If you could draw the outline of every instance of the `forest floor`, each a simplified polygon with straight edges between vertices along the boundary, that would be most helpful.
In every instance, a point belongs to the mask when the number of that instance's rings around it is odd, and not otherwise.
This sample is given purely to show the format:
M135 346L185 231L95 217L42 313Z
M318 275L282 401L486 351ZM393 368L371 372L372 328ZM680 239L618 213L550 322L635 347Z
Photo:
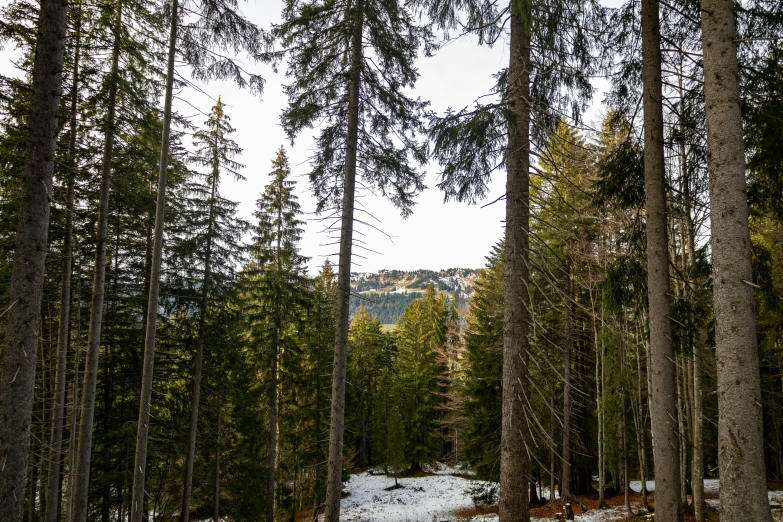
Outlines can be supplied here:
M477 485L492 485L488 482L471 479L470 473L443 465L439 465L415 476L398 478L398 482L402 487L394 489L394 477L377 470L370 470L352 475L345 485L346 496L342 500L341 521L360 522L497 522L497 507L475 506L467 489ZM585 497L580 497L573 507L576 522L604 522L653 520L642 508L641 496L636 494L631 495L631 505L637 517L628 517L622 494L607 496L608 508L599 510L597 494ZM705 480L705 495L708 506L708 521L719 522L718 480ZM783 522L783 483L771 483L769 495L775 521ZM533 508L531 512L533 522L553 521L555 514L564 510L562 504L558 501L553 505L549 504ZM654 505L654 482L648 482L650 504ZM631 483L632 490L639 491L641 483L637 481ZM543 496L548 497L548 489L544 487Z

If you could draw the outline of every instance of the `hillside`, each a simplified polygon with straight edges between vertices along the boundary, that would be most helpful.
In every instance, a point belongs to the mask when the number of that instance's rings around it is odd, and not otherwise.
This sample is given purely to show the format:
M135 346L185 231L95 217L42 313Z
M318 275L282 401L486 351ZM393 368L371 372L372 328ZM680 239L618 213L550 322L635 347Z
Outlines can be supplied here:
M456 292L459 299L469 299L473 293L473 286L478 273L476 269L456 268L435 271L423 269L413 271L391 270L381 270L377 272L357 272L352 274L351 282L352 292L350 304L352 314L361 306L365 307L372 316L378 315L381 324L395 324L407 306L421 295L431 283L440 291L451 295Z

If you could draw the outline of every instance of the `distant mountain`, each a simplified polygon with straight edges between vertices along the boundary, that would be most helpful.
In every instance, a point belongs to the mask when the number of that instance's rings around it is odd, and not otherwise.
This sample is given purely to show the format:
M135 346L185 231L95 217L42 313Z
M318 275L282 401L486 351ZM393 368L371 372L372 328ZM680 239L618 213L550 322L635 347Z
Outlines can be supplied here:
M352 273L351 281L352 293L350 304L351 315L360 306L364 306L372 316L378 315L381 324L395 324L402 315L405 309L413 300L418 299L431 283L437 290L450 295L456 292L459 300L468 300L473 294L473 285L477 276L477 269L451 268L444 270L417 270L413 271L391 270L381 270L377 272L360 272Z

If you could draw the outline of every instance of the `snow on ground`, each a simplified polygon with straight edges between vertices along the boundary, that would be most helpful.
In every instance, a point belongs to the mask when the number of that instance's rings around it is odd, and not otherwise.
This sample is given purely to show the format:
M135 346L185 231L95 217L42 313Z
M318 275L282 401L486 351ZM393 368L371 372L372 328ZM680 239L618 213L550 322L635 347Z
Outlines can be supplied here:
M719 490L719 479L704 479L704 492L717 494ZM641 491L641 481L630 481L630 485L631 489L637 493ZM647 491L655 491L655 481L647 481Z
M453 519L450 513L458 509L473 506L470 497L465 491L468 487L477 482L442 473L446 470L440 470L441 474L421 477L401 478L398 481L404 488L388 491L384 489L394 485L394 478L383 475L372 475L368 472L352 475L344 488L350 493L341 503L341 521L382 522L439 522Z
M460 509L472 507L473 503L466 490L471 486L486 482L471 480L453 474L465 475L466 471L439 464L427 469L433 475L398 479L403 488L390 491L385 490L394 485L393 477L381 474L379 470L352 475L343 488L350 494L341 503L341 521L354 522L458 522L453 513ZM609 522L623 519L627 514L623 506L604 510L594 510L582 515L575 515L575 522ZM718 479L706 479L704 492L717 494L719 486ZM498 516L489 514L472 517L471 522L498 522ZM769 491L770 503L783 505L783 491ZM638 493L642 482L632 480L631 488ZM719 507L719 499L707 499L706 502L715 508ZM652 492L655 488L655 481L647 481L647 488ZM543 522L551 519L533 518L532 522ZM544 496L549 494L545 489Z

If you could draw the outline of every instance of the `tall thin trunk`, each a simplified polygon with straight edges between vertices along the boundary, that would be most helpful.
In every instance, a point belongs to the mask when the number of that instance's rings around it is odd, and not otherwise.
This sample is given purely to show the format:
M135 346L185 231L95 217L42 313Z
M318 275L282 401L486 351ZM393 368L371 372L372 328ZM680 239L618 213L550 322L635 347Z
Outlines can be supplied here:
M721 485L721 522L748 520L767 522L772 520L766 489L759 360L757 347L748 217L739 79L736 43L736 25L732 0L703 0L701 10L708 153L707 159L710 182L710 194L715 328L717 363L719 420L718 449Z
M73 513L71 522L85 522L87 518L93 431L95 408L98 364L104 303L106 260L106 246L109 211L109 202L116 116L120 44L120 35L122 20L122 3L119 4L116 16L109 82L109 94L102 163L101 187L96 235L97 240L89 324L87 350L85 363L80 421L77 446Z
M55 383L53 402L52 424L50 435L50 461L46 482L47 492L44 518L45 522L57 522L61 498L62 444L65 416L66 387L70 325L71 290L73 246L73 221L76 163L76 146L78 126L79 70L81 51L81 5L77 8L74 32L74 49L70 107L70 132L68 154L68 172L66 186L66 213L65 234L63 246L62 274Z
M188 445L184 476L183 498L180 521L189 522L192 489L193 471L194 467L198 422L206 330L206 318L211 278L211 259L214 230L214 209L217 193L219 174L219 160L218 131L220 123L219 113L215 131L214 160L211 191L209 203L207 233L207 241L204 260L204 274L202 282L202 292L200 304L198 328L197 351L195 360L191 414L188 436Z
M638 452L640 471L641 488L640 492L642 496L644 509L650 510L647 495L647 489L646 485L647 477L646 445L645 428L646 426L643 405L644 404L642 390L642 373L640 348L639 343L640 339L638 322L636 322L636 346L637 348L635 352L637 371L636 393L637 406L635 410Z
M500 471L499 522L528 522L530 518L528 492L523 485L528 481L529 461L527 446L528 430L524 399L527 395L529 324L530 320L528 279L529 235L529 151L531 42L527 26L532 14L523 7L512 11L508 98L509 107L513 117L508 129L505 245L503 357L502 396L502 421Z
M686 428L684 422L686 415L684 410L685 394L683 383L684 379L682 363L682 357L676 356L675 361L679 361L677 365L676 380L677 414L679 443L680 459L679 475L680 479L679 488L679 494L680 502L683 508L687 508L687 451Z
M703 336L693 347L693 390L694 397L692 429L693 446L692 461L692 498L694 518L696 522L704 522L705 517L704 508L704 465L703 442L703 405L701 375L701 343L707 341Z
M555 452L556 426L556 422L554 414L554 390L553 388L550 398L550 444L549 442L550 450L550 470L549 499L549 503L553 503L555 500L556 453Z
M72 518L75 489L74 485L76 469L75 468L77 437L77 429L79 418L79 375L81 344L81 310L82 306L81 297L79 271L77 266L77 282L76 286L77 298L77 307L76 328L74 352L74 373L72 389L71 424L70 432L68 470L68 486L66 494L66 521L70 522Z
M567 289L565 301L564 363L563 410L562 462L563 460L561 486L563 498L570 502L573 493L572 483L573 479L571 445L571 411L572 407L571 388L572 353L571 318L571 292L569 279Z
M221 443L222 413L222 387L218 392L218 413L216 429L215 471L214 480L213 521L214 522L220 522L220 487Z
M672 393L676 387L674 353L672 342L671 314L667 225L667 206L665 196L665 166L664 162L659 4L659 0L642 0L643 107L644 111L644 158L647 234L649 320L650 336L651 410L656 491L655 511L657 520L666 522L683 520L679 498L679 449L676 396Z
M636 516L631 506L630 501L629 467L628 462L627 434L626 415L626 409L625 400L623 400L622 411L622 439L623 465L623 480L624 500L625 508L629 515L633 517Z
M157 197L152 260L149 279L149 292L146 313L145 338L135 454L133 470L134 474L130 522L142 522L145 500L144 489L145 485L150 413L151 406L159 290L162 259L164 224L172 107L174 71L179 9L177 0L173 0L172 5L165 94Z
M357 159L361 72L363 59L362 42L364 17L363 10L363 0L356 0L351 59L346 147L345 172L344 176L338 277L337 282L336 325L332 389L327 486L324 522L339 522L340 502L342 487L342 471L347 353L349 318L350 279L356 169Z
M68 0L41 0L38 24L29 117L27 121L27 133L20 207L17 226L7 316L0 383L0 467L0 520L14 522L22 521L27 476L36 364L40 328L45 266L57 131L57 118L61 93L61 83L67 27Z

